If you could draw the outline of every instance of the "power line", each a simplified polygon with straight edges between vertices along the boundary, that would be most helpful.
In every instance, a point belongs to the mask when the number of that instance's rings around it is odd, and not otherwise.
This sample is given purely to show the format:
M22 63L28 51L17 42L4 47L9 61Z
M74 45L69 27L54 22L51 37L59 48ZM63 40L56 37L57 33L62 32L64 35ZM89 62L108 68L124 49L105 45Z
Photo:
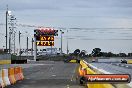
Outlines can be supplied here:
M29 27L33 28L31 27L35 28L44 27L45 29L45 27L49 28L53 28L67 30L65 29L74 30L90 30L103 29L109 29L107 30L112 29L122 29L120 30L124 29L128 29L132 30L132 27L112 27L100 28L88 27L90 28L77 27L78 28L70 27L71 28L65 27L60 27L48 26L50 27L40 25L36 25L22 24L16 24L16 26L17 26L21 27L19 26L23 27ZM4 23L0 23L0 25L6 25Z

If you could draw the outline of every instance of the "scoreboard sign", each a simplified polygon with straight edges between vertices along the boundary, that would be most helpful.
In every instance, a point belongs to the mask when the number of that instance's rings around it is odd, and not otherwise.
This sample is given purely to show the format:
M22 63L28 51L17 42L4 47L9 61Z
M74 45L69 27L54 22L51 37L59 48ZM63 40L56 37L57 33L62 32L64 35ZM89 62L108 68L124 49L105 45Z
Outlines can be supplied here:
M37 44L37 46L54 46L54 42L52 41L38 41Z
M40 28L36 30L35 31L37 36L41 35L44 36L58 36L58 30L56 30L49 28Z
M37 45L38 46L54 46L54 36L58 36L58 30L54 30L53 28L39 28L35 30L34 31L34 37L36 37Z
M39 41L54 41L54 36L36 36L36 40Z

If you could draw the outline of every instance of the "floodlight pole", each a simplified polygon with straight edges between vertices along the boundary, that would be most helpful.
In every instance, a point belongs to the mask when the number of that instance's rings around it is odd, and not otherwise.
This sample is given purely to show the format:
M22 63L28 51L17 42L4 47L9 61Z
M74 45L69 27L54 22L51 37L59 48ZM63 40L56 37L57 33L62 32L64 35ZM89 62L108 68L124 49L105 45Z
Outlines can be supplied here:
M67 31L67 55L69 52L68 41L68 28Z
M8 22L7 24L8 20L7 22L8 14L8 6L7 4L6 16L6 37L5 35L6 39L6 51L7 49L7 30Z
M21 37L21 32L19 30L19 55L21 60L21 39L20 41Z
M35 29L34 36L34 61L36 61L37 57L37 47L36 42L36 38L37 34L36 36L36 31Z
M60 53L62 56L62 34L65 33L61 30L60 29L61 35L61 53Z
M33 57L33 43L34 41L32 37L32 45L31 54Z

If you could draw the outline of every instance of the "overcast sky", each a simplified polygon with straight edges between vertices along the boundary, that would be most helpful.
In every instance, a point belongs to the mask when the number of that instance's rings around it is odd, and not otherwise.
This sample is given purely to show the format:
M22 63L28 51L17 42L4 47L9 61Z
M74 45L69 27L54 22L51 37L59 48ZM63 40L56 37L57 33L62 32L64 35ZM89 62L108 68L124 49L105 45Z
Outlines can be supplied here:
M59 27L65 28L64 32L65 32L63 39L63 51L66 52L67 37L66 28L68 31L69 30L68 34L69 42L69 46L70 52L72 52L76 49L78 48L82 50L84 49L90 53L92 49L98 47L102 49L102 51L110 51L115 53L124 52L129 53L127 52L132 52L132 0L0 0L0 23L3 24L5 23L5 15L6 7L7 3L10 11L11 9L13 16L14 14L17 19L17 24L41 25L42 25L46 27L54 27L60 31ZM23 34L22 38L24 42L22 42L23 48L26 48L26 44L25 36L29 36L30 40L31 40L34 28L28 27L17 27L17 32L20 30ZM0 39L4 39L1 43L0 46L2 48L4 44L5 46L5 41L4 37L3 36L5 32L5 25L0 25L1 35L0 33L1 38ZM55 43L55 47L59 48L60 46L60 35L56 38ZM18 48L18 40L16 40L17 46ZM74 28L78 28L79 29L74 29ZM26 31L28 32L26 35ZM31 48L31 43L30 46Z

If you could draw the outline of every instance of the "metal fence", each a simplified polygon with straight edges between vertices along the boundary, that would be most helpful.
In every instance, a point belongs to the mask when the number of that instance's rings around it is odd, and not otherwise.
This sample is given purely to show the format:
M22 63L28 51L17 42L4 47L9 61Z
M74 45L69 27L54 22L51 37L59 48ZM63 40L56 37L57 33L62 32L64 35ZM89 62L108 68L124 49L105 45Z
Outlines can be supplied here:
M0 60L11 60L11 54L0 54Z

